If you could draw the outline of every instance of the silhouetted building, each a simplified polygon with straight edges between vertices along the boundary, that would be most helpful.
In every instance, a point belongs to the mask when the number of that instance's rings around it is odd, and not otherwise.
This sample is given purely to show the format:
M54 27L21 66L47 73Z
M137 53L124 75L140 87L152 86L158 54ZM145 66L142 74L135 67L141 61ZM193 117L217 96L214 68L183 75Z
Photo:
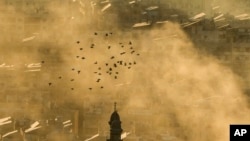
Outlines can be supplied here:
M107 139L107 141L122 141L121 136L123 129L121 128L121 124L120 117L116 109L116 102L114 106L114 111L111 116L109 123L110 127L110 139Z

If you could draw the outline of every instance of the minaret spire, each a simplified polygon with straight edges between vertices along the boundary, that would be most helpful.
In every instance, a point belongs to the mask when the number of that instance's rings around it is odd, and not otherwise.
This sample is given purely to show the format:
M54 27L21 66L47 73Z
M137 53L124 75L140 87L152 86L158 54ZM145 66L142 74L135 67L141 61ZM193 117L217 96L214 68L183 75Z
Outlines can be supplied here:
M114 111L118 111L116 109L116 104L118 103L114 102Z

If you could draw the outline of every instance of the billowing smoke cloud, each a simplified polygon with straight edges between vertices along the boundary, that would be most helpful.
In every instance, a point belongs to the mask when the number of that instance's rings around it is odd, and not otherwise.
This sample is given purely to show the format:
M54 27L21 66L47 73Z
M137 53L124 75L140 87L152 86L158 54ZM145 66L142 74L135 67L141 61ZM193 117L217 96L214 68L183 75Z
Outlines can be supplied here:
M4 56L3 61L16 65L21 64L45 61L42 64L42 71L36 77L24 76L23 72L17 73L15 79L6 79L10 83L16 84L16 93L34 94L30 91L33 86L26 86L26 90L20 89L26 82L38 84L33 91L46 91L43 100L46 104L46 97L59 105L69 102L71 102L88 107L92 105L102 105L103 111L111 111L112 107L108 104L118 101L119 109L125 130L130 130L131 120L137 125L139 121L150 124L145 128L136 130L136 134L147 135L155 137L155 132L167 132L171 135L175 136L182 140L188 141L209 140L221 141L228 140L228 132L229 124L234 123L249 123L249 119L246 115L249 111L247 107L246 99L243 93L244 87L239 77L234 74L230 69L222 65L215 59L211 56L206 56L195 49L193 44L186 36L178 25L170 23L166 24L163 28L157 28L149 31L143 30L138 30L129 32L125 32L121 30L103 31L96 31L88 27L97 26L104 23L100 21L92 24L87 20L92 18L88 15L75 15L62 8L54 9L56 4L51 4L46 5L52 13L46 20L50 20L43 29L39 29L39 35L35 38L26 42L22 42L23 39L31 36L37 32L38 28L31 29L24 37L18 36L16 43L3 41L5 48L1 49ZM113 73L119 72L116 80L114 74L111 75L107 73L106 63L113 66L120 60L130 63L137 62L129 68L123 66L116 69ZM134 109L135 113L143 113L142 109L152 111L152 115L139 120L132 114ZM110 113L108 112L100 119L100 124L105 124L105 130L108 130L106 122ZM33 24L44 20L40 19L36 21L27 22ZM24 13L18 13L16 17L23 17ZM16 33L16 29L12 29L12 34ZM122 57L121 52L127 52ZM6 95L6 90L0 95ZM0 36L8 36L7 33ZM132 45L128 45L131 40ZM100 83L95 82L99 79ZM37 114L42 113L38 110ZM25 48L16 48L25 46ZM134 49L135 53L131 54ZM118 26L114 23L114 27ZM115 59L111 59L113 55ZM37 81L39 78L39 85ZM90 47L94 44L93 48Z

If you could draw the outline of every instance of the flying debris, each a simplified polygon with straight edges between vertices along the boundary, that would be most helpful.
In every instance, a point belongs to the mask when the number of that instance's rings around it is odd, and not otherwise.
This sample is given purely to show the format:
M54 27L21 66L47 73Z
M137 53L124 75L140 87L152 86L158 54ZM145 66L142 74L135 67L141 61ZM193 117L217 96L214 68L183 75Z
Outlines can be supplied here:
M111 5L110 3L108 4L101 9L102 13L103 12L112 6Z
M199 20L205 17L207 15L204 13L200 13L196 15L193 17L189 19L194 20L196 20L194 21Z
M26 38L21 41L24 42L25 42L35 39L36 36L32 36L27 38Z

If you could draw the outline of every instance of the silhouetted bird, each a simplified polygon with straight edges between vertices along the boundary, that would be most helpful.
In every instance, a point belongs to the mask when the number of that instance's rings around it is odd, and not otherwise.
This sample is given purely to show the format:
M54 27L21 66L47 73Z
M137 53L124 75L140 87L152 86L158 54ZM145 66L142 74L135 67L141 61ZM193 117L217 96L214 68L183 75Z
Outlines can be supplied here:
M116 72L116 74L119 74L119 72Z
M131 67L128 67L129 70Z
M74 90L74 88L71 88L71 90Z
M76 56L76 58L79 58L79 56Z
M110 47L112 46L108 46L108 49L112 48Z
M105 87L101 86L100 88L103 89Z
M109 71L112 71L112 68L109 68Z
M94 34L94 35L98 35L96 31Z
M93 72L96 73L98 72Z
M133 48L134 47L130 47L131 51Z
M80 74L80 72L82 71L78 70L78 74Z
M108 63L106 63L106 66L108 66Z
M134 63L135 64L136 64L135 60Z
M80 48L80 50L83 50L83 48Z
M113 77L116 79L117 79L117 76Z
M132 54L136 51L132 51L131 54Z
M132 45L132 43L133 42L129 41L129 45Z
M96 62L93 64L97 64L97 60Z
M97 82L100 82L101 79L97 79L96 83Z
M98 75L101 75L101 73L98 73Z
M110 32L111 35L114 33Z
M121 47L123 48L125 46L122 45Z
M105 34L107 38L108 34L108 33Z
M73 71L76 69L72 68L72 72Z
M128 65L126 64L128 63L124 63L124 66Z
M89 90L92 90L92 88L89 88Z
M122 55L126 53L127 52L124 52L120 53L120 55Z
M138 52L137 56L141 55L139 54Z
M41 63L45 63L45 61L41 61Z
M52 84L52 83L48 83L50 87Z
M117 67L116 63L115 65L114 63L114 67Z
M58 78L61 79L63 77L59 76Z
M99 67L98 70L101 70L101 67Z
M79 41L75 42L78 44L81 42Z
M129 65L132 65L131 61L130 63L129 61Z
M112 56L111 59L114 59L114 56Z
M74 81L74 79L69 80L72 81Z
M86 57L82 57L83 61L85 58Z
M122 65L122 61L120 61L120 65Z

